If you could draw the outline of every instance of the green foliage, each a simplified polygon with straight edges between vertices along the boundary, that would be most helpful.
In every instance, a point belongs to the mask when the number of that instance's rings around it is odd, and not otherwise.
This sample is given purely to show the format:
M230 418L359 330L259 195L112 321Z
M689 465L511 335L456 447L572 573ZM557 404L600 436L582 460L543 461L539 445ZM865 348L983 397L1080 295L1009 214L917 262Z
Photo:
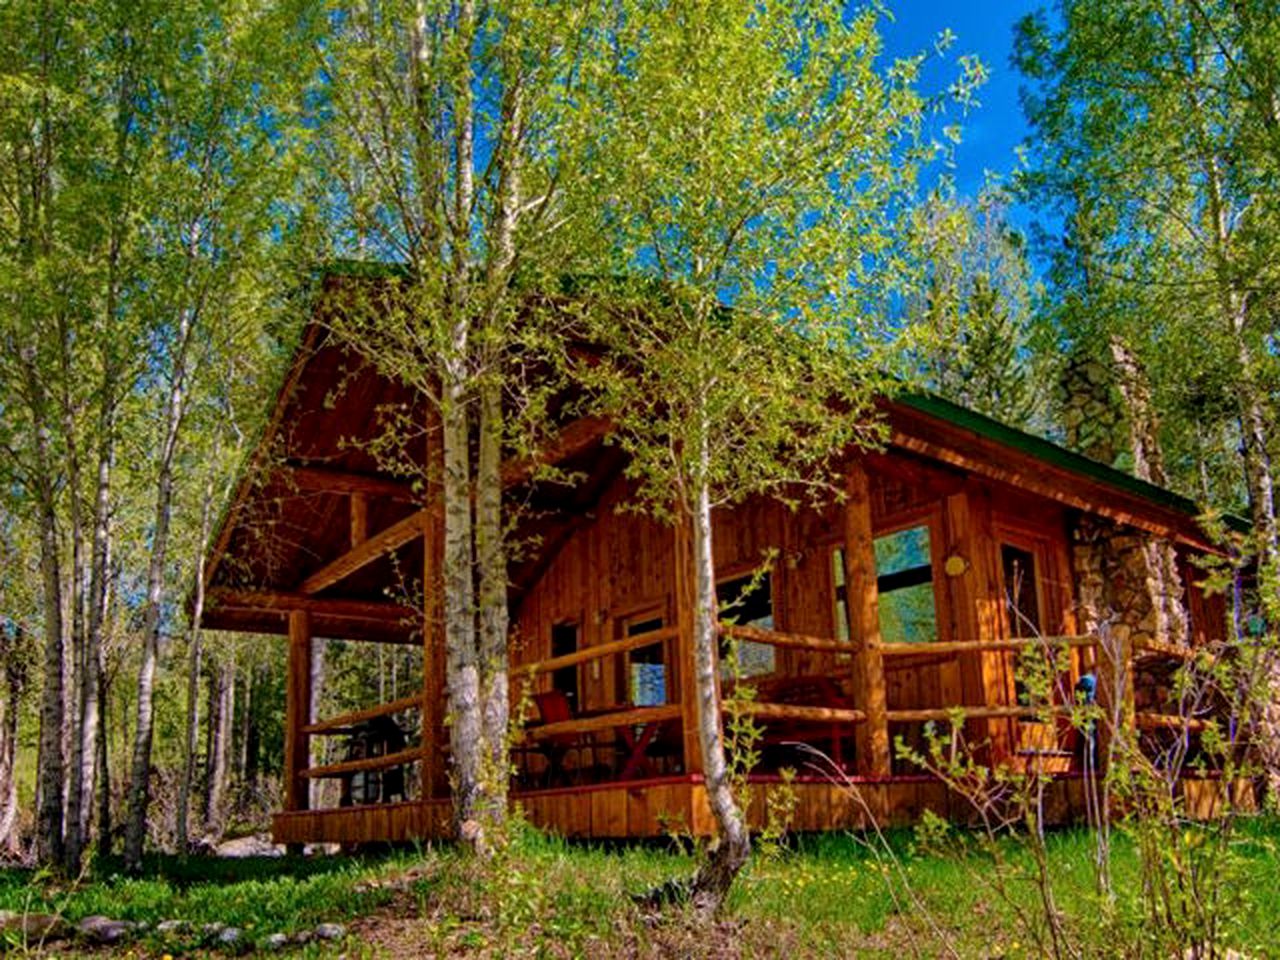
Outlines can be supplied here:
M1269 342L1275 328L1277 186L1280 179L1274 113L1280 24L1273 4L1067 0L1058 5L1058 26L1042 15L1028 17L1019 25L1016 60L1027 81L1023 102L1034 131L1027 144L1028 167L1018 182L1023 194L1066 225L1061 240L1044 237L1052 260L1044 318L1047 350L1079 349L1104 357L1110 337L1119 337L1135 351L1147 373L1172 483L1219 505L1239 505L1259 493L1235 457L1243 442L1246 461L1276 441L1240 433L1255 403L1273 412L1279 368Z
M1045 427L1046 401L1043 355L1038 353L1032 313L1041 292L1032 275L1024 237L1005 219L1006 192L990 186L974 201L961 200L939 190L911 213L909 231L922 274L911 298L910 313L916 323L908 329L900 363L908 368L907 375L959 404L1018 427Z
M139 878L118 875L119 862L100 862L84 884L64 888L48 875L19 870L0 871L0 909L52 913L73 921L96 915L154 925L164 920L185 920L192 928L169 935L152 932L143 938L152 949L177 953L198 946L207 938L200 928L213 922L241 928L250 944L277 932L291 934L313 928L317 923L346 921L372 911L387 902L390 892L371 885L367 881L404 868L404 856L369 861L355 858L308 860L293 858L213 861L149 857Z
M937 152L921 131L926 99L914 88L915 62L878 66L877 14L866 10L847 20L840 10L802 3L753 10L718 3L659 13L638 5L618 26L616 43L628 66L620 73L608 65L584 78L584 95L598 99L600 192L584 199L603 208L610 246L603 262L612 276L638 278L629 289L617 282L599 296L603 313L596 332L617 364L594 366L583 374L618 423L617 441L626 451L644 503L660 515L691 507L703 486L717 507L765 490L785 498L804 493L797 481L821 481L819 465L846 444L878 442L868 404L874 391L887 389L882 360L889 305L908 280L893 214L910 200L920 165Z

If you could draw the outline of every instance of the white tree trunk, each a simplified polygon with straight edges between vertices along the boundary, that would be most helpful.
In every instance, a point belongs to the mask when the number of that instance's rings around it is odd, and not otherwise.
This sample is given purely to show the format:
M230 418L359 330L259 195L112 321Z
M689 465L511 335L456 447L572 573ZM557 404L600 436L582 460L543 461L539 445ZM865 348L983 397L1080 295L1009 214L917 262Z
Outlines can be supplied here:
M140 869L146 832L154 726L153 695L159 650L166 555L172 507L175 456L186 405L187 356L194 320L194 310L185 307L179 314L179 326L173 347L175 355L166 405L164 435L158 467L154 521L148 574L141 657L137 687L137 717L131 762L124 854L126 869L133 873Z
M700 431L699 465L693 484L693 540L695 579L693 628L694 632L694 680L696 691L698 737L703 759L705 783L709 804L719 832L718 842L694 880L691 901L696 911L705 916L712 916L721 909L734 879L745 864L750 854L750 838L741 810L733 793L723 739L723 726L717 687L719 658L711 509L708 482L710 464L706 429Z

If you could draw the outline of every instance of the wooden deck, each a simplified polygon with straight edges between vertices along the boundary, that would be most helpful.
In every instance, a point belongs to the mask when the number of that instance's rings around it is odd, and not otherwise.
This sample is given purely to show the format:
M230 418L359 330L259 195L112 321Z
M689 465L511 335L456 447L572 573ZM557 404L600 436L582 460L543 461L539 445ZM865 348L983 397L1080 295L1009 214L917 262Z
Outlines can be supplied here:
M532 824L550 833L573 839L655 838L675 834L708 837L715 831L701 776L677 776L630 782L518 792L511 797ZM958 823L973 822L973 811L967 802L931 776L896 776L888 779L850 778L845 785L818 778L800 779L790 785L796 800L789 827L797 833L912 825L927 810ZM439 799L275 814L272 835L278 844L399 842L451 839L450 801ZM1221 814L1228 793L1235 809L1253 810L1253 793L1248 781L1231 782L1212 777L1183 779L1182 792L1187 817L1204 820ZM1077 823L1085 818L1085 781L1079 774L1058 776L1047 786L1045 818L1051 824ZM780 777L751 777L749 819L753 830L762 828L769 794L782 788Z

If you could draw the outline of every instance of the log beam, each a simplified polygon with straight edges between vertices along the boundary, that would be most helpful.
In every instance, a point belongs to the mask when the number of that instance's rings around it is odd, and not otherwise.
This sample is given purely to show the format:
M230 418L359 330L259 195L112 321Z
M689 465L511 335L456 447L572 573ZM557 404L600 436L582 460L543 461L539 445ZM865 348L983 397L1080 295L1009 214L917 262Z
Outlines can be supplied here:
M281 468L289 484L301 490L324 493L343 494L358 494L415 503L420 499L414 492L412 485L406 482L382 476L358 473L320 466L286 464Z
M612 420L604 417L585 417L574 421L565 426L550 443L534 456L512 461L503 465L501 475L504 487L516 486L531 479L540 467L558 463L586 450L609 433L613 428Z
M432 512L426 509L417 511L367 539L313 573L300 584L299 592L305 595L315 594L336 583L384 555L417 538L424 532Z
M206 603L216 609L234 609L291 613L295 611L341 619L384 621L401 621L417 619L420 612L411 607L393 602L317 598L298 593L273 591L245 590L214 586L210 591Z

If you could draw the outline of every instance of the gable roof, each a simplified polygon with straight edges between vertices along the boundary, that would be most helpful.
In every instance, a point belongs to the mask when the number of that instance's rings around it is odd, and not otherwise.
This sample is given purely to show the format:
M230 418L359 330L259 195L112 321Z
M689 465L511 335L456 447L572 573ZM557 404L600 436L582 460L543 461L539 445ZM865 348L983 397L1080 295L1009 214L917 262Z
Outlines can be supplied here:
M204 619L210 626L282 633L287 606L274 606L260 595L257 608L218 606L216 591L270 591L311 605L320 635L361 635L410 641L421 627L410 606L388 595L387 584L410 583L422 572L421 537L409 539L342 581L340 592L327 587L302 595L297 592L307 575L343 551L348 535L347 496L353 483L381 493L369 504L369 531L409 524L420 507L408 476L395 476L352 439L368 439L380 415L394 407L427 421L425 399L378 373L352 350L327 340L322 314L340 300L345 284L376 284L400 271L393 267L342 264L321 273L313 313L281 386L271 415L219 523L206 566L206 586L212 594ZM937 396L904 391L880 404L890 427L890 445L1085 511L1099 514L1205 549L1216 549L1198 523L1199 507L1191 500ZM586 481L564 495L557 509L582 509L584 491L596 489L620 468L617 449L578 447L573 465L585 468ZM360 621L361 603L380 616Z

